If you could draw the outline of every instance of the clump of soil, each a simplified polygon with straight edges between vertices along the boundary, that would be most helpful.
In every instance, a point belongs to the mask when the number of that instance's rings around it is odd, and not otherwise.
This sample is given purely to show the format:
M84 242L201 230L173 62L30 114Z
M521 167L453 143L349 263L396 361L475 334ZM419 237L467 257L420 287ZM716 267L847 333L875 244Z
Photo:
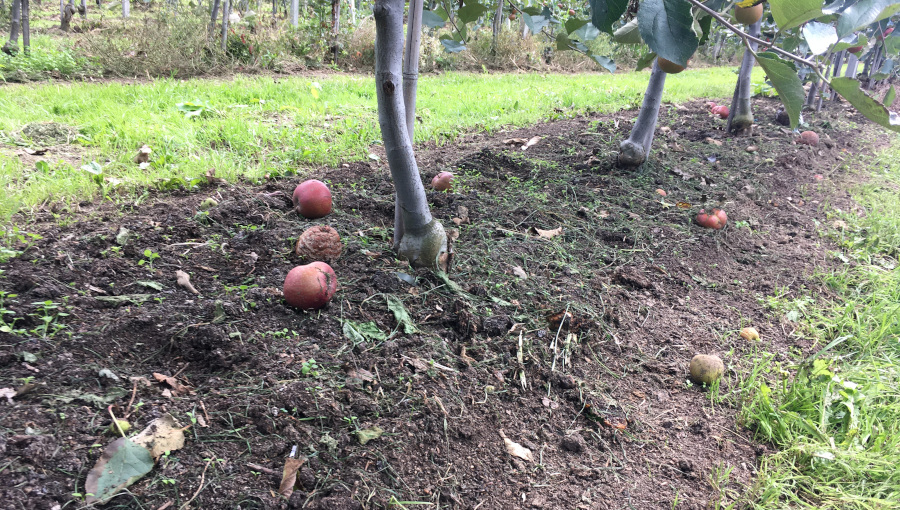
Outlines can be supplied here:
M394 192L386 168L360 162L321 170L311 177L330 182L336 211L322 220L305 220L293 211L289 194L299 180L209 187L198 193L157 194L140 204L99 203L57 224L47 212L25 228L42 236L20 256L0 266L0 308L12 333L0 333L0 382L19 391L0 413L0 497L15 507L48 509L71 502L107 442L111 411L139 429L166 412L191 425L185 447L162 458L153 471L111 502L110 508L178 508L192 497L194 508L380 508L397 501L429 502L455 508L669 508L676 497L680 508L704 508L712 501L730 502L755 476L758 456L766 451L737 420L737 376L753 363L747 353L764 347L783 359L788 350L810 348L791 334L794 324L765 307L762 296L810 294L809 275L825 249L817 230L825 218L824 203L849 206L835 185L852 154L868 150L858 132L842 136L845 112L829 113L819 148L800 146L773 120L775 102L758 101L759 128L750 139L729 138L701 102L664 107L652 162L637 173L615 169L615 150L637 113L580 117L494 135L472 135L455 146L420 148L424 180L450 166L458 177L453 192L428 194L436 217L454 228L456 263L449 280L408 267L389 251ZM286 273L299 262L292 250L298 235L311 225L329 225L341 234L345 252L334 265L341 287L325 309L301 313L285 305L279 291ZM722 356L727 368L717 395L687 382L688 361L697 353ZM277 496L282 464L293 449L307 460L290 499ZM730 221L722 231L703 229L691 221L701 207L723 207ZM737 334L749 321L763 338L751 345ZM177 270L188 272L199 296L175 284ZM153 372L178 379L182 392L154 380ZM504 438L531 452L532 460L511 454ZM526 151L503 140L542 138ZM714 472L731 474L715 487L708 481ZM209 196L219 204L204 212L198 205Z
M42 146L46 146L68 144L77 136L79 132L77 128L60 123L50 122L34 122L25 125L18 134L20 138L31 141Z

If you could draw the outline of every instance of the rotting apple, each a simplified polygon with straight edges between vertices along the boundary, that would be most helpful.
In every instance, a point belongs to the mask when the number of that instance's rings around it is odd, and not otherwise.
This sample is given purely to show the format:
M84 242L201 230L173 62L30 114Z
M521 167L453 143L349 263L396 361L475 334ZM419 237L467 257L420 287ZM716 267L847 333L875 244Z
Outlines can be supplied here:
M332 196L330 191L326 184L318 180L307 180L298 185L295 189L292 196L293 203L299 214L308 219L314 219L326 216L332 212Z
M443 171L434 176L431 183L433 189L437 191L448 191L452 189L452 182L455 176L452 172Z
M692 358L689 367L690 377L692 381L698 384L710 385L719 380L724 373L725 368L723 362L718 356L698 354Z
M291 306L299 309L308 310L321 308L328 303L336 291L337 287L337 278L335 272L327 263L318 261L295 267L289 272L285 279L283 290L284 300Z
M342 250L342 245L340 237L337 231L333 227L322 225L318 225L309 228L300 235L296 244L295 252L302 260L317 261L323 261L329 263L336 261L340 257Z

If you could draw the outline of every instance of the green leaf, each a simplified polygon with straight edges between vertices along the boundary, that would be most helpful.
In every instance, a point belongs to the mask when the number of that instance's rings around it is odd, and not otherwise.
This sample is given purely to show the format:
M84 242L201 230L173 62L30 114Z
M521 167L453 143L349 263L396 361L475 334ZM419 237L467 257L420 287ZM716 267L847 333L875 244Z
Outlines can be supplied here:
M35 169L40 172L45 173L50 173L51 167L50 169L50 165L44 160L40 160L35 163Z
M838 37L834 27L831 25L813 21L804 25L801 31L811 51L815 55L821 55L827 52L832 45L838 42Z
M773 53L769 52L762 52L757 54L757 61L763 69L777 92L789 116L792 129L799 124L800 113L805 101L805 94L799 77L793 63L783 60Z
M379 329L374 322L358 323L347 320L343 322L343 333L346 338L351 341L354 345L368 341L382 341L386 339L387 335Z
M702 34L700 38L699 45L704 45L708 41L711 30L712 22L713 18L710 16L704 16L698 20L698 25L700 26Z
M567 34L572 34L584 26L588 25L588 20L576 18L570 18L565 22L564 26Z
M770 0L769 3L772 15L779 29L783 31L800 25L810 20L814 19L823 15L822 8L823 4L822 0Z
M556 49L559 51L567 51L572 49L568 35L564 32L560 31L557 35L556 40Z
M599 55L593 54L592 52L587 54L602 67L611 73L614 73L617 67L615 63L611 58Z
M402 301L397 297L388 293L386 296L387 305L389 309L393 314L401 330L406 334L416 333L417 329L414 323Z
M590 0L590 4L592 15L592 24L602 32L612 33L612 27L622 16L625 13L628 6L629 0Z
M89 473L85 482L85 490L88 494L86 504L102 504L152 470L154 462L148 449L136 444L128 438L122 437L110 443Z
M640 34L637 17L616 30L613 35L613 40L620 44L643 44Z
M579 40L584 42L591 41L595 39L599 36L600 32L592 23L588 23L583 26L575 31L574 33L570 33L570 36L573 36Z
M528 28L533 34L537 34L545 27L549 25L549 21L546 17L537 15L530 15L526 13L523 13L523 21Z
M843 37L878 21L889 17L900 11L900 2L893 0L860 0L855 4L847 8L841 15L837 24L837 32L839 37Z
M844 77L839 77L831 80L831 87L849 102L861 113L870 120L895 132L900 132L900 117L897 113L893 112L863 91L860 82L855 79Z
M476 21L480 17L490 9L480 3L476 0L467 0L462 7L458 9L457 14L459 20L464 24Z
M656 53L650 52L643 55L638 59L635 70L638 71L645 69L651 66L653 62L657 57Z
M446 23L443 18L433 11L427 10L423 10L422 17L422 22L423 26L434 29L435 28L440 28L444 27Z
M892 84L885 96L884 101L884 105L889 108L892 106L894 101L896 97L896 92Z
M658 56L681 66L687 66L687 61L694 53L698 46L698 39L692 28L693 22L689 3L682 0L646 0L640 4L638 15L640 33L642 38Z
M81 170L86 171L94 175L102 175L103 171L101 166L95 161L91 161L90 163L81 166Z
M462 51L466 49L465 43L455 41L451 39L441 39L440 41L444 48L448 53L457 53Z

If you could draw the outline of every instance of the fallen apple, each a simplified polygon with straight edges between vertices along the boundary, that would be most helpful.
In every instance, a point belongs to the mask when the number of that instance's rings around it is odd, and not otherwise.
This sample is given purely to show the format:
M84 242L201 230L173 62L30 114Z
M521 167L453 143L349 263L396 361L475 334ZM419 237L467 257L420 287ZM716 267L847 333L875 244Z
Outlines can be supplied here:
M434 176L431 183L433 189L437 191L448 191L452 189L452 182L455 176L452 172L443 171Z
M727 216L725 212L719 209L713 209L711 213L706 213L705 209L701 209L695 220L697 224L703 227L718 230L724 227L727 222Z
M819 140L819 135L813 131L804 131L796 141L797 143L814 147L818 146Z
M314 219L324 217L332 212L332 195L326 184L318 180L307 180L298 185L293 192L292 200L295 207L299 214L308 219Z
M285 300L289 305L299 309L307 310L321 308L328 303L336 291L337 287L337 280L336 275L332 268L326 263L317 261L306 265L297 266L290 271L285 279L283 290Z
M317 261L323 261L329 263L336 261L340 257L342 250L342 245L340 237L337 231L329 226L319 225L311 227L302 233L296 244L295 252L302 260Z
M690 377L692 381L698 384L710 385L721 378L725 369L723 361L718 357L714 355L697 355L692 358L689 367Z
M727 119L730 113L730 108L724 105L719 105L712 108L711 111L713 114L718 116L723 119Z
M759 340L760 336L757 330L753 327L745 327L740 330L740 336L744 339L749 341L754 340Z

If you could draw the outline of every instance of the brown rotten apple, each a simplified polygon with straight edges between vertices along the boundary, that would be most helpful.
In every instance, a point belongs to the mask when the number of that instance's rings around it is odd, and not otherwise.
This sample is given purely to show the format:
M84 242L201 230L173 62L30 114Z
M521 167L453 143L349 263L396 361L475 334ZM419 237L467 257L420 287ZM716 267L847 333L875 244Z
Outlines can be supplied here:
M297 242L295 250L296 254L303 260L318 261L323 261L329 263L336 261L340 257L342 250L342 245L340 237L336 230L329 226L320 225L311 227L302 233Z
M332 212L332 195L326 184L318 180L308 180L303 182L295 188L292 198L295 207L299 214L309 219L314 219L324 217Z
M804 131L796 141L799 144L810 145L808 146L816 147L819 142L819 135L813 131Z
M309 264L295 267L286 276L283 289L284 299L290 306L304 310L317 309L326 305L335 293L337 286L337 280L336 275L332 268L326 263L317 261Z

